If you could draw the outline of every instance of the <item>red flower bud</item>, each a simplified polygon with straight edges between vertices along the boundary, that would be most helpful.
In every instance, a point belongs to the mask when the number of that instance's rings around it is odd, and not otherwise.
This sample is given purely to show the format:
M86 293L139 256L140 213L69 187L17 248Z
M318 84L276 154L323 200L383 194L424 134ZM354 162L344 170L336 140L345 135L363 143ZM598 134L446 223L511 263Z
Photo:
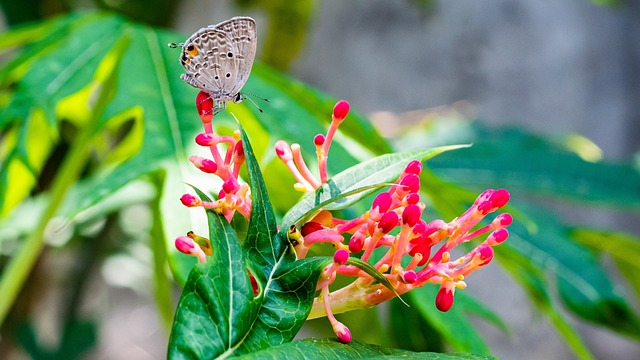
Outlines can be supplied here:
M490 234L486 241L487 245L492 246L497 245L503 242L508 238L509 234L507 229L502 228L495 231Z
M322 134L318 134L314 137L313 141L315 146L322 146L325 142L326 139L324 135Z
M275 143L275 150L277 155L284 161L292 160L293 158L292 152L290 146L284 140L280 140Z
M420 219L421 213L421 208L416 205L412 204L407 206L404 210L402 214L402 220L403 224L405 224L411 227L412 227L417 224Z
M339 322L337 322L333 325L333 329L339 341L345 344L349 343L352 339L352 336L349 329L346 326Z
M301 232L302 236L306 236L316 231L324 229L323 228L323 227L320 223L311 221L312 222L308 222L302 226Z
M494 208L500 208L504 206L509 201L510 197L510 193L505 189L499 189L495 191L494 191L489 200Z
M364 240L365 238L363 233L361 232L356 232L351 238L349 242L349 251L352 253L358 253L363 250L364 244Z
M392 229L398 225L399 220L398 216L395 212L391 211L387 211L389 212L384 213L380 221L377 225L378 230L379 229L385 234L389 233Z
M477 255L481 261L480 266L483 266L487 264L493 259L494 253L493 249L489 246L482 246L478 251Z
M183 253L188 255L192 255L194 252L195 245L192 239L186 236L181 236L175 239L175 246L177 250Z
M436 307L442 312L446 312L450 310L454 302L454 294L453 290L454 288L453 284L445 283L440 288L436 296Z
M239 183L233 178L223 182L222 189L226 194L232 194L236 192L240 187Z
M205 133L200 133L195 137L195 141L198 145L203 146L211 146L215 145L215 137L213 134Z
M203 122L209 122L213 119L213 115L214 103L212 98L209 93L202 90L196 95L196 106L198 113L201 118Z
M343 265L347 263L349 256L349 252L346 250L342 249L335 251L333 258L334 263L341 265Z
M202 162L202 167L200 167L201 170L206 173L215 173L217 170L217 164L213 161L209 159L203 159Z
M491 201L483 201L477 206L477 210L483 215L486 215L493 210L493 208L490 202Z
M496 228L500 228L509 226L512 222L513 220L511 215L507 213L504 213L499 215L492 221L492 225Z
M237 159L241 158L244 159L244 148L241 140L237 142L234 148L235 158Z
M414 161L409 162L407 166L405 168L404 172L417 175L421 173L422 169L422 164L421 162L417 160L412 160Z
M378 208L378 213L383 213L388 211L391 205L392 201L391 195L387 192L383 192L376 196L374 200L372 205L372 209Z
M406 271L402 276L402 281L407 284L412 284L416 282L417 278L417 276L415 272L413 271Z
M339 100L334 107L333 111L333 115L336 119L341 120L343 120L348 114L350 108L350 104L347 101L343 100Z
M420 200L420 195L417 193L409 193L404 198L408 205L409 204L417 204Z
M183 205L189 207L194 207L199 205L200 204L200 200L196 197L188 193L183 195L180 199Z
M416 193L419 191L420 187L420 182L419 177L415 174L408 174L401 180L400 184L405 188L402 189L410 193Z

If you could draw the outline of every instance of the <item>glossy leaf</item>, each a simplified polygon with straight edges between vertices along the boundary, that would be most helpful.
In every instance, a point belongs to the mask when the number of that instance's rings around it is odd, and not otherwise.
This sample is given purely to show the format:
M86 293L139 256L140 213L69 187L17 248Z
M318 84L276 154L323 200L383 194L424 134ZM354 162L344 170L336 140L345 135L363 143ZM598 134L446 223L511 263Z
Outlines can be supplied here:
M384 348L379 346L362 343L354 340L348 344L344 344L332 339L304 339L243 356L238 359L283 359L287 360L320 359L382 359L386 358L397 359L420 359L437 360L470 359L468 360L494 359L494 357L469 354L463 354L421 353L404 350Z

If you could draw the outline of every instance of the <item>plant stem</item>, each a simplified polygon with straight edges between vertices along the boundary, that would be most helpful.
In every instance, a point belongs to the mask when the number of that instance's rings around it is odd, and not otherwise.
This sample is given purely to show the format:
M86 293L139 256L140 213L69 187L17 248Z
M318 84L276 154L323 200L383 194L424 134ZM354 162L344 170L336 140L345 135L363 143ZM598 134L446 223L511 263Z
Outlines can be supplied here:
M40 254L44 245L44 233L47 225L54 216L59 208L70 186L76 182L88 159L90 143L94 133L94 126L84 126L77 140L73 144L54 180L51 189L49 203L33 231L20 248L15 256L11 259L0 280L0 293L2 297L0 301L0 325L4 322L6 316Z

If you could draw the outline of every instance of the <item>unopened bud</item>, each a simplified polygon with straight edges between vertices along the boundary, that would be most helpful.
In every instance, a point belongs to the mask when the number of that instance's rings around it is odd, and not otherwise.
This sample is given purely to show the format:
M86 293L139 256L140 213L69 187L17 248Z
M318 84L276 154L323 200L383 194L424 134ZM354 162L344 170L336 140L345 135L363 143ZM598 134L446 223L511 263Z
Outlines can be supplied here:
M343 265L347 263L349 256L349 252L346 250L342 249L335 251L333 258L334 263L341 265Z
M418 175L421 173L422 169L422 164L421 162L417 160L412 160L414 161L409 162L407 166L405 168L404 172L407 173Z
M334 107L333 112L333 117L337 120L341 121L342 120L347 116L350 109L350 105L347 101L343 100L339 100Z
M200 199L199 199L193 195L186 193L180 199L183 205L188 207L192 207L199 206L200 204Z

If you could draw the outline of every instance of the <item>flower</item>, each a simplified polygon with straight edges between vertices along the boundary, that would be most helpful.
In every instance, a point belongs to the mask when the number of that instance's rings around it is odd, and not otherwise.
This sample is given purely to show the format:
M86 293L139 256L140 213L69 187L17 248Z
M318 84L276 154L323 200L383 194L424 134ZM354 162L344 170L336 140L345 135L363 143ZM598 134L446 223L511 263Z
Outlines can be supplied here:
M299 260L305 258L313 246L319 243L328 243L335 247L333 259L322 271L316 287L320 295L315 299L309 318L326 315L339 341L347 343L353 339L349 329L335 318L334 314L354 309L373 306L426 284L438 284L439 289L434 300L436 308L446 313L454 306L455 290L466 288L465 278L490 263L494 257L493 247L502 244L510 236L507 228L513 220L510 214L502 213L481 224L491 214L504 207L511 197L506 189L489 189L480 194L469 208L459 216L448 222L441 219L423 220L426 205L420 198L422 163L418 160L411 160L405 167L394 183L385 191L378 194L367 211L351 219L337 219L330 211L322 210L303 224L292 225L286 232ZM184 194L180 201L186 206L213 209L224 215L229 222L237 211L249 220L251 215L251 197L248 185L238 178L240 166L245 162L244 152L238 131L232 136L220 136L213 131L213 102L203 91L197 97L196 104L205 131L195 137L197 145L209 148L212 159L192 155L189 159L200 171L218 176L223 182L216 201L205 201L191 194ZM329 150L338 127L347 118L350 108L348 101L340 100L336 104L331 115L332 120L326 134L318 134L313 139L318 164L317 177L306 165L300 145L276 141L274 151L296 180L295 189L306 192L315 191L328 181L327 164ZM202 263L211 252L210 240L191 233L176 239L176 248L181 252L198 257ZM339 289L329 290L338 275L354 277L354 281ZM460 245L472 241L480 242L474 247L466 249L460 257L452 259L452 251ZM362 261L367 262L379 273L374 276L369 268L363 268ZM260 291L251 273L254 295ZM226 153L222 156L219 147L226 144ZM349 260L359 256L360 261ZM380 281L383 276L387 281Z

